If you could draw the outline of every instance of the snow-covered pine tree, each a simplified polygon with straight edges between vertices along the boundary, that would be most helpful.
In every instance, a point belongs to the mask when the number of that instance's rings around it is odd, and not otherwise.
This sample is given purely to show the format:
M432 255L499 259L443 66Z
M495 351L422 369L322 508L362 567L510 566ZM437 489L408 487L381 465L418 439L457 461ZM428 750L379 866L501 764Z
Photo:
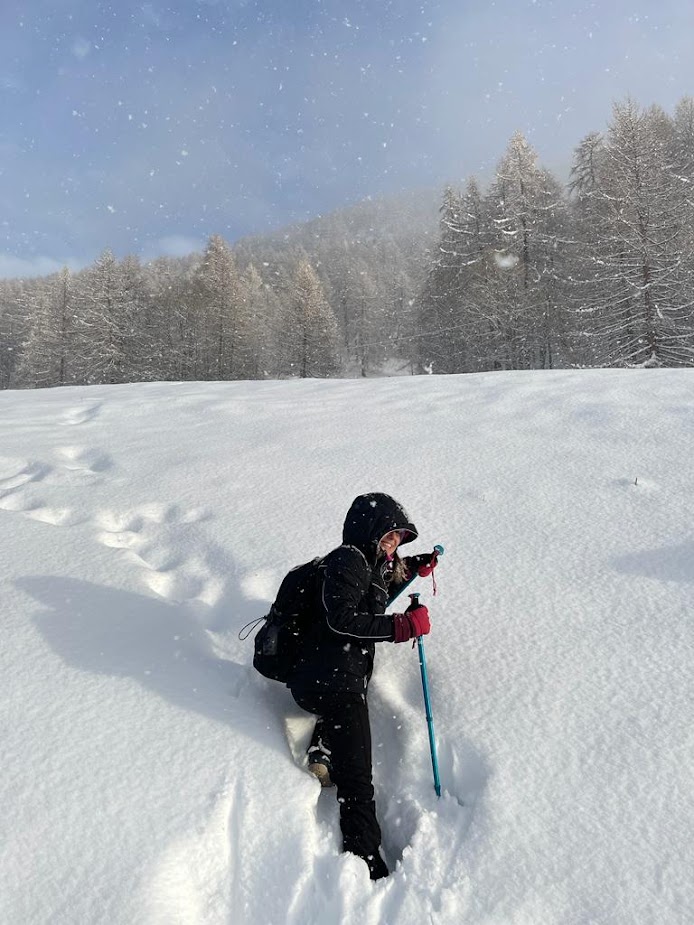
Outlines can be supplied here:
M134 372L132 363L133 343L139 322L142 294L135 266L137 258L130 258L120 265L108 248L97 259L93 265L75 277L73 289L74 299L74 330L71 366L73 380L84 384L130 382Z
M4 389L17 387L19 383L17 373L18 367L21 360L22 346L28 338L30 326L29 308L35 290L32 281L17 279L0 280L0 388Z
M496 310L495 279L498 271L493 258L494 233L489 198L483 195L475 177L469 179L461 199L456 250L458 262L452 293L456 309L451 318L453 326L450 335L452 345L457 345L459 371L476 371L498 368L499 340L501 329Z
M241 278L241 294L246 331L245 373L248 378L261 379L274 374L279 362L278 330L279 302L275 293L271 286L263 281L262 277L254 264L249 264Z
M29 334L24 345L17 375L20 383L29 388L67 385L70 381L70 355L73 330L72 277L69 269L65 266L59 273L37 281L28 290L24 307L30 320Z
M336 294L344 322L346 347L351 365L355 373L365 378L382 364L385 354L384 344L388 334L384 316L384 299L371 273L370 264L364 260L364 248L353 248L349 260L339 278L339 289Z
M572 183L583 264L578 301L573 300L592 342L593 361L600 365L690 365L694 359L691 312L691 207L683 193L683 179L677 168L677 140L672 120L657 106L644 111L631 100L614 105L612 122L603 140L594 136L585 140L577 151Z
M415 295L421 287L421 280L427 263L416 228L411 227L411 242L402 239L396 242L391 235L375 236L362 241L354 266L358 303L361 307L357 356L359 372L363 376L389 369L400 372L411 372L419 363L419 314L415 304Z
M144 279L146 295L145 341L151 340L151 355L148 366L158 370L156 378L162 380L181 380L190 378L184 359L183 335L186 298L185 286L187 279L185 267L179 260L169 257L158 257L144 267Z
M339 369L338 352L338 326L333 312L325 296L323 288L316 272L307 259L301 259L294 276L282 327L283 357L283 373L301 378L314 377L320 378L335 375Z
M675 187L681 190L682 227L679 243L681 259L680 270L680 284L683 292L689 292L694 300L694 98L685 96L677 105L674 116L674 146L673 167L675 179ZM688 315L689 321L683 321L682 326L686 334L694 331L694 311L691 307Z
M567 271L568 306L574 320L571 326L571 345L573 362L580 366L598 365L601 353L594 316L600 309L600 298L602 271L596 258L593 240L605 240L610 220L611 205L600 195L600 179L604 154L604 140L601 132L591 132L583 138L576 148L568 186L570 215L573 234Z
M247 333L244 326L244 313L239 274L231 248L220 235L211 235L200 263L195 274L193 303L201 328L198 377L202 379L233 379L242 377L244 372Z
M438 373L448 373L469 371L466 343L467 327L464 307L473 268L481 256L482 241L481 220L479 236L476 231L479 216L475 197L479 190L472 180L465 197L448 185L444 191L439 224L439 241L419 301L420 326L423 334L420 340L420 362L423 367Z
M549 172L537 166L537 155L520 132L515 132L499 165L489 195L495 231L495 274L488 274L490 293L490 309L500 329L499 346L495 364L502 368L545 368L555 365L554 355L564 324L559 290L561 250L557 245L567 231L567 207L560 184Z
M690 187L694 179L694 101L692 97L686 96L679 101L676 107L674 117L674 167L683 184L683 188L689 199L694 198L690 195Z
M137 256L128 255L118 265L118 274L121 290L121 324L123 328L125 361L123 373L126 381L154 381L162 378L162 355L160 310L152 298L146 271Z

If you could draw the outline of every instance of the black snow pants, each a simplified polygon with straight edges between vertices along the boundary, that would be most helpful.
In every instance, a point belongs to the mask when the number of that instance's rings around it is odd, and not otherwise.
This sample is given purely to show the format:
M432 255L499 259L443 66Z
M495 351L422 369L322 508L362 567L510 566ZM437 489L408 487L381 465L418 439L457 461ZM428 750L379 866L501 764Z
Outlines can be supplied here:
M367 861L372 879L388 875L388 871L379 853L381 833L376 816L372 778L372 745L367 700L364 694L318 690L293 690L292 695L302 709L318 717L311 744L329 754L331 777L337 788L344 851L353 853Z

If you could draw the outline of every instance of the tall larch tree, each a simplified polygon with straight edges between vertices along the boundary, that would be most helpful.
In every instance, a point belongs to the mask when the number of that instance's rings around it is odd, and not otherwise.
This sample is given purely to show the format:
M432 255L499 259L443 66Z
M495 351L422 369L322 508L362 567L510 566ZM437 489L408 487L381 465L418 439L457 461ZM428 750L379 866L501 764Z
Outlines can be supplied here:
M327 300L319 277L306 258L299 263L293 279L283 326L284 360L284 373L302 378L312 377L321 378L335 375L339 369L338 350L339 333L336 318Z
M49 277L31 288L30 303L26 306L31 322L29 335L23 349L18 376L22 384L31 387L62 386L72 382L70 363L74 330L74 301L72 291L72 275L66 266L60 273Z
M255 265L250 264L242 275L241 286L246 333L246 345L244 361L245 374L248 378L261 379L275 374L279 363L278 327L279 307L278 298L272 287L264 281Z
M420 359L423 367L437 373L461 372L466 370L465 327L463 316L463 306L467 281L467 249L469 242L466 232L466 206L460 194L449 185L444 191L443 200L440 211L439 239L420 299L420 325L423 335L420 341Z
M499 165L489 194L495 230L495 273L490 282L491 298L501 333L498 365L502 368L542 368L554 365L554 354L558 333L562 327L561 306L558 283L562 271L557 264L561 254L556 242L566 233L567 222L566 205L561 186L551 174L537 165L537 155L520 132L515 132Z
M641 366L688 365L693 362L691 271L687 254L691 252L691 205L682 193L684 176L677 164L677 139L672 120L657 106L644 110L630 100L615 105L612 122L603 140L590 146L584 143L577 153L572 188L577 201L584 260L584 297L577 305L593 344L594 362L603 365Z
M137 323L137 296L125 283L122 270L112 252L107 249L97 259L94 264L75 278L74 290L75 320L74 353L72 363L75 381L88 384L97 383L117 383L128 381L132 373L129 360L132 339L135 335Z
M195 276L195 310L202 328L199 377L205 379L215 379L224 380L237 378L242 374L246 333L243 326L243 309L239 274L232 250L220 235L212 235L209 240Z

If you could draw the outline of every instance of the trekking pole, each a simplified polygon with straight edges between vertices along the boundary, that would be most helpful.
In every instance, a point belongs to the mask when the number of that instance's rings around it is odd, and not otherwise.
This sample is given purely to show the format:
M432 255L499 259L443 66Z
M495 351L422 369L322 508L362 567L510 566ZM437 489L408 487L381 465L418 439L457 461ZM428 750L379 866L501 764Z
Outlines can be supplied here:
M419 635L417 639L419 659L428 732L432 766L435 790L437 797L441 797L441 789L436 748L434 728L429 691L427 668L424 647L423 636ZM408 609L413 609L419 606L419 593L410 594L411 603Z

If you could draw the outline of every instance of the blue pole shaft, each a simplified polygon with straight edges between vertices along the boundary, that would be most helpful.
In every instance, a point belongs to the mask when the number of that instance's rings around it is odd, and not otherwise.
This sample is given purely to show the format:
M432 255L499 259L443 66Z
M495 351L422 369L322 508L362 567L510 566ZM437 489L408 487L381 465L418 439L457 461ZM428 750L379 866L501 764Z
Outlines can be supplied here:
M430 700L426 662L423 639L423 636L417 637L420 668L421 674L426 716L428 729L429 741L435 790L437 797L441 797L441 789L439 775L438 763L435 740L434 726Z
M439 798L441 795L441 790L432 711L430 700L423 636L417 637L419 660L423 691L431 757L435 791ZM389 601L390 605L412 582L417 575L413 575L411 579L399 589L398 593ZM444 549L441 545L437 545L433 548L439 557L443 555Z

